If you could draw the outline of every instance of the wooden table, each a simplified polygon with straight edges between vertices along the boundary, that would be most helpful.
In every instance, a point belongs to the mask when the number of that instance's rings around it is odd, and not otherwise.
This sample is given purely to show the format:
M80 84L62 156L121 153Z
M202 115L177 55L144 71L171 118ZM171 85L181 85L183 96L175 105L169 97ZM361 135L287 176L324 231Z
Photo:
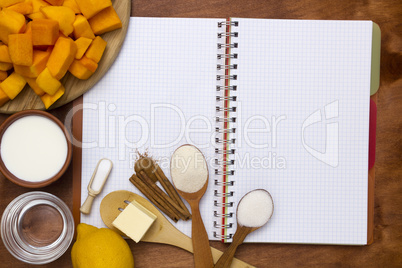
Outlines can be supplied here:
M337 267L341 266L384 267L402 266L402 116L402 2L398 0L357 1L343 0L333 1L311 0L293 1L289 0L277 1L240 0L228 1L205 0L201 1L181 0L163 0L157 1L137 0L132 2L132 16L165 17L211 17L215 18L238 17L288 19L320 19L371 20L379 24L382 31L381 72L381 85L378 94L378 109L376 166L374 236L374 243L369 246L329 246L307 245L265 244L249 244L241 246L236 254L238 258L258 267L285 267L316 266ZM136 244L129 241L135 259L136 267L193 267L193 255L180 249L164 245L145 243ZM72 208L72 165L68 171L58 182L39 190L50 192L58 196ZM30 190L14 185L0 174L0 213L2 213L9 202L19 195ZM0 241L0 267L29 267L12 257ZM60 259L44 267L71 267L70 249ZM50 112L62 119L74 107L71 103ZM223 250L228 246L218 242L211 242L212 246ZM0 122L4 121L7 115L0 115Z

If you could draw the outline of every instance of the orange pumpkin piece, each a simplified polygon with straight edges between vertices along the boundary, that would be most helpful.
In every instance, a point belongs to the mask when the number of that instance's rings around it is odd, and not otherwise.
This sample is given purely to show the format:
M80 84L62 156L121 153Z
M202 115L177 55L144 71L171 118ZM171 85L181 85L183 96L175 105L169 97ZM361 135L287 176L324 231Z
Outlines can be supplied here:
M14 71L22 75L22 76L31 78L35 78L46 68L46 64L50 55L50 51L33 50L33 64L30 66L28 66L14 65Z
M95 35L100 35L107 32L117 29L122 28L122 23L115 10L112 5L111 7L106 8L90 19L88 20L91 27Z
M10 100L6 93L0 88L0 106L3 106L6 102Z
M7 46L3 44L4 45L0 45L0 62L11 63L12 63L9 53L9 51L8 46Z
M10 5L14 5L21 2L24 2L24 0L1 0L0 3L0 8L12 6Z
M86 52L85 51L85 56L97 63L99 62L106 48L107 42L100 37L101 36L96 36L96 37L92 42L90 46Z
M29 66L32 65L33 59L33 51L32 38L30 34L10 34L9 37L9 51L10 57L13 63L19 65Z
M7 71L13 68L13 64L12 63L4 62L0 62L0 71Z
M14 99L22 90L25 87L26 81L22 76L14 72L8 76L4 81L0 83L0 87L6 94L10 99Z
M63 6L68 7L73 10L75 14L81 13L81 12L75 0L64 0Z
M101 11L108 7L112 6L112 4L111 0L76 0L76 2L82 13L87 19L89 19Z
M32 13L35 13L40 12L40 8L42 7L49 6L51 5L43 0L30 0L32 1L33 11Z
M26 15L28 18L32 20L37 19L46 19L46 16L41 12L36 12Z
M75 13L70 8L62 6L47 6L45 7L41 7L40 10L48 19L52 19L58 21L60 30L65 36L69 36L73 31L73 24L75 20Z
M24 33L26 34L30 34L32 39L32 21L31 21L26 24L26 28Z
M46 0L46 2L47 2L53 6L59 6L63 5L64 0Z
M84 56L78 61L80 61L83 66L84 66L93 73L95 72L98 66L98 64L92 60L88 58L85 56Z
M54 95L45 94L40 97L45 106L46 110L47 109L54 103L62 96L64 95L65 91L65 89L63 85L61 85L59 89L58 89Z
M48 68L45 68L39 75L36 79L36 82L39 87L46 93L50 95L54 95L61 85L60 81L54 77L53 77Z
M64 76L75 57L77 50L77 46L71 38L59 37L55 45L46 65L53 77L59 80Z
M45 94L45 93L39 86L36 82L36 78L34 78L24 77L28 84L35 93L36 95L41 96Z
M81 59L84 54L87 50L92 42L92 39L90 39L85 37L81 37L74 41L76 43L77 47L77 52L75 58L76 59Z
M5 79L8 77L8 73L5 71L0 71L0 81L6 80Z
M85 37L87 38L94 39L95 37L90 25L89 25L88 21L84 16L80 15L76 15L75 21L74 21L73 25L74 31L73 29L74 38L77 39L81 37Z
M80 60L74 60L72 64L71 64L69 68L69 72L77 78L83 80L85 80L89 78L93 73L80 62Z
M0 12L0 39L3 43L8 44L8 36L11 34L21 33L25 31L26 24L24 15L21 14L12 10L6 9L8 8L3 8Z
M8 7L7 9L12 10L21 14L26 15L31 14L33 11L33 7L32 2L28 1L24 1L26 2L21 2Z
M32 22L32 42L34 46L49 45L54 45L59 36L59 25L58 21L50 19L34 19Z

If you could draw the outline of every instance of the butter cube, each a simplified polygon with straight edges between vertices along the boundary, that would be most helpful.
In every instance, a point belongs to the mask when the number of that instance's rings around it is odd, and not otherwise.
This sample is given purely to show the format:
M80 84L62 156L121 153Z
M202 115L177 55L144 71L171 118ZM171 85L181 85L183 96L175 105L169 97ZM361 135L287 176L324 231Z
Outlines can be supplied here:
M138 243L142 238L148 230L154 221L156 220L157 216L152 213L144 207L137 202L133 200L119 215L113 222L112 225L121 231L136 242Z

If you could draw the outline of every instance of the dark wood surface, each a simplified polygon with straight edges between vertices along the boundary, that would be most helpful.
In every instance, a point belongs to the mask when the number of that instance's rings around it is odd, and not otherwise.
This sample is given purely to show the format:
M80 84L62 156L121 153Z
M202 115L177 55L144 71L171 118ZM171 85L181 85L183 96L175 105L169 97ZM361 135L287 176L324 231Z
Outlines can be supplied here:
M179 17L211 17L215 18L238 17L288 19L322 19L371 20L379 24L382 31L381 66L381 82L378 96L376 172L375 193L374 242L371 246L330 246L308 245L266 244L247 244L239 247L236 257L258 267L356 267L402 267L402 116L402 0L358 1L343 0L333 1L311 0L289 1L271 1L243 0L227 1L206 0L202 1L186 0L167 0L151 1L139 0L132 3L132 16ZM137 244L129 242L135 259L136 267L193 267L192 255L180 249L169 246L141 242ZM72 166L58 182L39 190L50 192L58 196L72 208ZM9 202L19 195L30 190L13 184L0 175L0 213L2 214ZM30 266L13 258L0 241L0 267L28 267ZM71 267L70 249L61 258L50 264L38 267ZM63 120L72 107L71 103L50 112ZM211 242L212 246L223 250L228 246L219 242ZM1 123L8 115L0 115Z

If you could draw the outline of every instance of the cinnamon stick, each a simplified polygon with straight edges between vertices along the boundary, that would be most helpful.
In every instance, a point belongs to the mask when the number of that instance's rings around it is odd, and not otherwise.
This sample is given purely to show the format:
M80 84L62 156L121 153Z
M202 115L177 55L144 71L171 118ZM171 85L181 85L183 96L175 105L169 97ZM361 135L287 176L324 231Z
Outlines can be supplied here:
M157 163L154 163L155 170L155 174L158 180L161 184L165 190L177 203L187 214L191 215L189 211L180 197L176 190Z
M179 214L184 215L186 220L191 218L191 214L185 205L177 192L174 187L169 180L165 175L162 170L153 159L145 155L140 155L139 159L135 162L134 169L138 176L143 179L147 176L150 180L144 181L149 183L150 187L154 188L155 191L170 204L171 204L172 208L179 212ZM156 185L152 186L152 184L155 184L158 180L170 199L164 195L157 189L154 187L158 187ZM145 172L146 176L141 174Z
M190 214L185 211L173 200L155 184L148 176L144 171L140 171L140 173L136 175L141 179L142 179L144 183L148 185L154 193L155 194L169 206L181 219L186 220L190 218Z
M160 199L159 196L155 195L152 190L148 187L148 185L143 182L136 174L134 174L129 178L130 182L134 184L136 188L142 192L150 201L175 222L177 222L179 219L178 215L175 213L173 211L167 204L164 200Z

